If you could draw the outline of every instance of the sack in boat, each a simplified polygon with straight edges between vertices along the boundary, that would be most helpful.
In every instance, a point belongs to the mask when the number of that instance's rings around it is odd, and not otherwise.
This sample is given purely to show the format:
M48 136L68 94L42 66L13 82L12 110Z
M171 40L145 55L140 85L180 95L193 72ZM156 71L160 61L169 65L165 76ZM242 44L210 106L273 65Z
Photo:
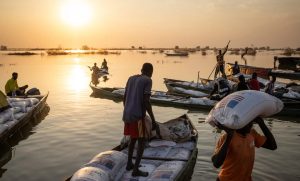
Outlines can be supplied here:
M72 176L71 181L104 181L109 181L109 177L107 173L101 169L93 167L84 167L79 170Z
M167 158L173 158L185 160L189 160L188 159L191 153L191 151L187 149L183 148L178 148L174 147L176 148L171 148L171 149L168 153L166 157Z
M21 112L20 112L15 114L14 113L14 117L16 120L20 120L20 118L21 118L26 114Z
M238 129L242 128L257 117L265 117L273 115L279 112L283 109L283 102L277 98L263 92L251 90L243 90L245 91L240 91L229 95L216 104L214 108L210 112L205 121L213 126L215 126L217 122L222 125L232 129Z
M14 118L13 111L14 113L13 109L14 110L13 108L8 108L10 109L7 109L0 113L0 124L3 124L9 121L12 121Z
M38 91L40 90L36 88L32 88L28 90L26 94L29 95L41 95L40 91Z
M158 181L156 180L163 181L167 181L174 180L174 179L186 163L182 161L168 161L170 162L165 162L160 165L151 175L149 181Z
M148 147L144 150L143 157L159 158L165 158L170 150L171 148L172 147L162 146L160 147Z
M149 144L149 146L154 147L166 146L173 147L177 144L176 143L172 141L162 140L152 140Z
M125 172L122 176L120 180L125 181L144 181L148 180L151 174L157 167L157 166L151 164L147 164L143 163L143 161L142 159L139 169L140 170L144 172L148 172L148 177L139 177L141 176L136 177L132 177L132 170L130 171L125 171Z
M32 105L36 105L39 101L39 99L35 98L28 98L26 99L30 100Z
M16 102L12 102L9 104L13 107L18 107L22 109L20 110L24 113L28 112L27 111L26 107L29 105L27 104L28 102L26 104L26 101L14 101Z
M184 148L190 150L190 151L194 149L195 147L195 142L193 141L188 141L186 142L178 143L174 146L177 148Z
M121 152L112 150L114 151L109 151L103 152L94 157L89 163L84 166L93 167L94 167L102 169L108 173L109 177L109 178L113 180L116 176L121 168L127 163L127 155Z

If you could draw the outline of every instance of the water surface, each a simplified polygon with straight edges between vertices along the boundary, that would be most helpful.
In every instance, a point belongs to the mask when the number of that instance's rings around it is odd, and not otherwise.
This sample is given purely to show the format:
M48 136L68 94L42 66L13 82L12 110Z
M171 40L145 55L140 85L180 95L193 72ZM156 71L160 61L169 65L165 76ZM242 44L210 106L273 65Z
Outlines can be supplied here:
M118 144L122 136L123 124L121 120L123 108L122 104L109 100L90 97L92 92L89 86L91 72L86 68L96 62L100 65L104 57L108 60L110 76L108 82L101 82L100 85L124 87L129 76L140 73L141 66L145 62L150 62L154 65L153 84L153 90L166 90L163 81L164 77L187 80L196 81L198 72L201 77L207 78L216 64L215 53L209 52L207 56L203 56L199 53L192 54L188 57L167 57L163 54L149 52L144 55L135 51L122 51L122 55L77 55L55 56L9 56L0 51L0 88L3 92L5 83L14 71L19 73L18 85L27 84L31 87L38 87L42 93L50 92L48 100L50 111L46 117L30 131L32 133L25 140L21 140L6 156L9 160L1 169L1 180L28 180L32 181L63 180L76 171L79 167L101 151L109 150ZM300 129L299 118L266 119L277 141L278 147L276 151L257 149L253 174L254 180L299 180L300 156ZM218 172L212 165L210 159L219 135L213 128L202 122L209 112L204 111L197 113L187 113L199 132L198 146L199 150L197 162L194 171L193 180L215 180ZM152 106L157 121L163 122L189 112L187 110L174 108ZM273 56L280 52L259 52L257 56L253 57L248 56L248 65L267 67L273 67ZM238 61L243 63L239 56L233 55L225 55L226 62Z

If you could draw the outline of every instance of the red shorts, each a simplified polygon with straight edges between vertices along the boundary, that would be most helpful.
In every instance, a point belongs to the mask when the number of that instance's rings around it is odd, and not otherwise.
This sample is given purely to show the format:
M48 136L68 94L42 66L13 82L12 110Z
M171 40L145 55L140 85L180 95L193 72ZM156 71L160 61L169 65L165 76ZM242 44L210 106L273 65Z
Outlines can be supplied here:
M145 122L144 120L140 120L130 123L124 123L124 135L128 135L132 138L144 138L145 136L146 131Z

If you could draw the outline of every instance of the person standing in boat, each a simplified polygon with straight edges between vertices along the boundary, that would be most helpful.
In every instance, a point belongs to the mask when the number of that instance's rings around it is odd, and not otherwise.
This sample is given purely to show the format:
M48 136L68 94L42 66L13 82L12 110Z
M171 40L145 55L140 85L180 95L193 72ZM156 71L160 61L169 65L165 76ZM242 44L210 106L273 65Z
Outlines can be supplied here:
M100 70L98 66L97 67L97 62L96 64L95 62L93 67L89 67L93 74L95 74L95 75L99 73Z
M101 68L102 69L106 70L108 73L108 67L106 59L104 59L102 63Z
M252 75L252 77L249 82L248 84L250 89L253 90L261 91L260 90L260 85L257 79L257 74L255 71Z
M98 81L99 78L99 75L98 75L100 71L99 67L97 66L97 62L96 64L95 62L93 67L89 67L92 72L91 79L91 83L93 83L96 87L99 83L99 79Z
M7 96L20 96L25 95L25 92L28 87L28 85L27 85L20 87L18 86L17 79L18 77L18 73L14 72L13 74L12 72L12 78L8 80L5 86L5 91Z
M255 147L258 148L262 147L271 150L277 150L277 145L273 135L265 124L263 118L258 117L242 128L237 130L233 130L225 127L220 124L217 125L218 128L225 131L225 134L222 135L218 141L216 146L214 155L212 156L212 160L214 167L218 168L222 166L221 170L218 175L217 181L252 181L252 173L255 157ZM258 124L264 135L263 136L256 132L256 130L252 128L253 123Z
M233 67L232 68L232 75L236 75L236 74L240 73L240 68L237 61L235 61L235 63Z
M140 162L143 154L145 143L146 132L145 121L146 112L148 113L152 121L152 129L156 129L157 135L160 136L158 125L156 124L150 101L152 82L151 78L153 73L153 68L152 64L148 63L144 63L141 71L141 75L135 75L130 77L127 82L123 101L124 107L123 115L124 127L124 135L130 135L130 142L128 148L128 160L126 170L130 170L133 169L132 176L140 176L147 177L149 173L139 170ZM135 164L133 164L132 159L134 149L136 141L138 141L137 155L136 157Z
M220 51L219 49L219 52L217 56L216 55L217 63L215 73L214 79L216 79L219 72L221 72L222 76L222 77L226 78L226 76L224 68L225 61L224 60L224 56L226 53L227 52L230 41L229 41L226 47L225 48L223 54L221 49Z

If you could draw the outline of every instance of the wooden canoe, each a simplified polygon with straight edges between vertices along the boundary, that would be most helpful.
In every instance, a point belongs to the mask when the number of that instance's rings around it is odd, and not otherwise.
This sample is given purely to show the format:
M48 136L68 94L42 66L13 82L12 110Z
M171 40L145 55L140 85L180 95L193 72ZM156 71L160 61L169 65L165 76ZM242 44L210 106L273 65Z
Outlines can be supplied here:
M197 160L198 150L197 146L198 136L198 132L192 122L186 114L183 115L179 117L168 121L161 124L172 124L172 122L178 120L178 119L183 121L183 120L187 122L190 128L192 137L191 138L191 139L187 141L191 141L194 142L194 147L191 151L191 153L188 159L187 160L183 160L175 158L162 158L156 157L158 158L152 157L142 157L142 159L151 160L157 160L165 162L168 161L184 161L185 163L183 167L173 180L176 181L187 181L191 180L195 165ZM111 150L121 151L125 149L127 149L127 147L123 147L120 145L119 145ZM66 181L70 181L72 177L72 176L68 178L67 177Z
M203 103L195 101L191 101L191 99L202 99L200 98L196 98L186 97L182 96L170 95L165 92L159 91L153 91L153 93L150 98L150 100L153 105L169 107L184 108L192 110L195 109L206 110L210 110L215 105L216 101L212 101L208 100ZM123 95L125 94L117 94L112 91L114 91L119 89L121 88L116 88L98 87L91 85L90 86L93 91L93 96L102 98L111 99L117 102L123 100Z

